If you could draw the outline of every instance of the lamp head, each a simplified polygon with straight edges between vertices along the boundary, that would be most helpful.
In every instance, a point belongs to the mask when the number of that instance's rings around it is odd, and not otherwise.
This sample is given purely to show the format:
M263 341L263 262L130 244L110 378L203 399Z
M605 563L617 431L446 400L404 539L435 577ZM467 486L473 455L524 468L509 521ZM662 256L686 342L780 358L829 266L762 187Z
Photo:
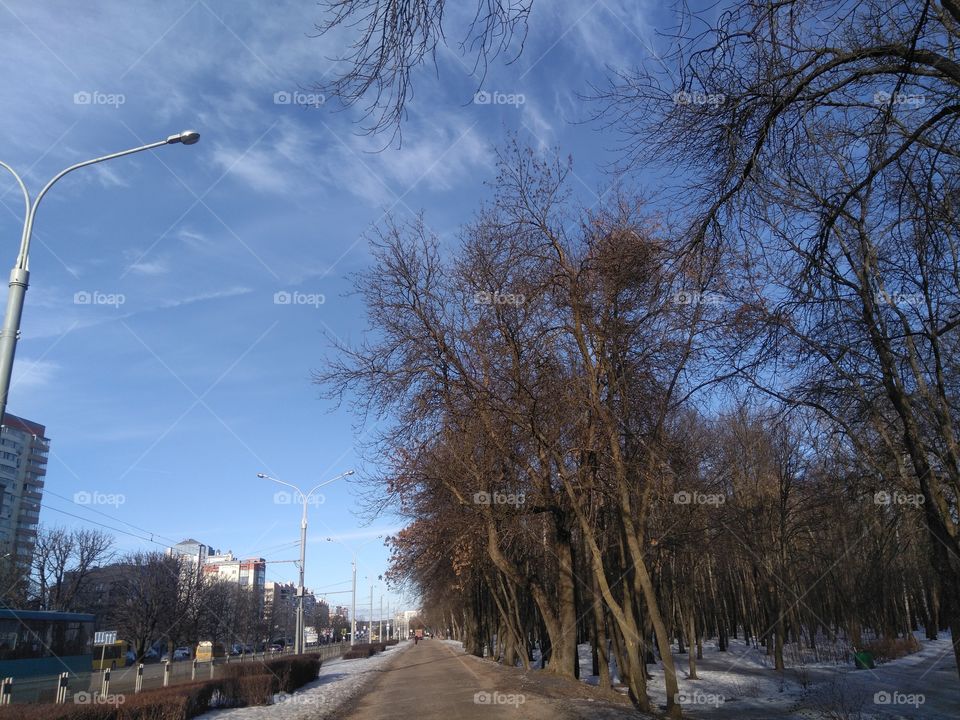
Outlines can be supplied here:
M262 473L257 473L257 477L261 479L267 479L268 477L266 474Z
M199 133L192 130L187 130L168 137L166 142L169 144L177 143L181 143L185 145L191 145L197 143L200 137Z

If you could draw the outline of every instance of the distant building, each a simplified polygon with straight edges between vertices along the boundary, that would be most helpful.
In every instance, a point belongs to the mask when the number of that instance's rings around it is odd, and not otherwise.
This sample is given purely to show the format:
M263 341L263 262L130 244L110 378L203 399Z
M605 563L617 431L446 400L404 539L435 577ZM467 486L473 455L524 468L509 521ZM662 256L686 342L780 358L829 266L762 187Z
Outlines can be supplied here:
M265 558L238 559L230 552L223 554L208 555L202 565L203 574L207 577L212 576L221 581L235 584L254 593L257 603L259 613L263 612L265 597L265 585L266 563Z
M264 615L272 639L293 638L296 631L297 586L295 583L267 582L265 586ZM317 598L314 592L305 587L304 598L304 607L305 629L328 629L330 620L330 609L326 600Z
M203 564L203 572L207 575L216 575L218 579L236 583L242 587L249 587L262 594L264 589L265 583L266 562L264 558L238 559L230 552L208 556Z
M166 556L176 556L181 557L195 564L203 565L209 556L216 555L217 551L212 547L191 538L192 539L186 539L166 550Z
M89 572L84 580L83 587L75 601L76 607L96 616L94 630L103 630L115 627L118 609L128 598L128 587L131 577L135 577L136 569L133 565L121 562L93 568ZM67 573L63 581L69 583L73 581L74 573Z
M36 543L37 528L49 450L49 440L45 435L45 426L7 413L0 428L0 555L9 555L22 565L27 565L31 562Z
M293 583L272 582L265 583L264 606L264 615L271 639L292 638L295 633L296 626L295 615L297 586Z

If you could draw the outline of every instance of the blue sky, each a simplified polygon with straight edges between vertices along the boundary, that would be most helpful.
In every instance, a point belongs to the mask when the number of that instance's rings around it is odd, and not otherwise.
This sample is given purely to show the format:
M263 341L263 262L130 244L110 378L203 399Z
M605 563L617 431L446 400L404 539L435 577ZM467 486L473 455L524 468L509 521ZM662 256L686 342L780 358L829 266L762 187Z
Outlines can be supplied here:
M8 411L45 424L52 442L42 523L87 526L98 521L156 541L117 534L118 549L151 548L188 537L240 555L282 560L296 557L298 510L272 501L278 487L256 477L258 471L309 487L352 467L375 468L376 457L361 458L360 445L374 427L358 428L348 400L338 411L320 398L309 377L331 349L325 336L356 340L367 324L349 277L372 262L363 233L390 213L402 220L423 209L428 225L448 244L488 193L494 150L510 130L535 147L557 146L574 157L575 189L586 207L596 202L617 138L588 120L593 109L577 97L604 78L605 68L651 61L651 51L665 46L654 30L671 26L672 18L653 3L606 0L591 3L536 1L524 54L515 63L493 62L482 85L458 50L440 50L437 67L419 71L400 149L357 132L358 113L309 96L315 83L331 76L345 36L310 37L323 9L312 2L134 1L124 3L2 0L0 4L0 61L7 70L0 82L0 159L19 170L33 193L64 166L196 128L202 135L196 146L173 145L78 171L58 183L39 208L31 257L31 276ZM319 589L349 590L351 552L358 553L360 598L369 598L368 581L386 571L387 551L378 537L397 529L397 518L361 519L350 483L340 479L311 510L306 584ZM6 238L6 269L13 265L22 222L22 203L11 177L0 177L0 237ZM124 495L123 504L82 505L71 501L76 492ZM449 39L460 38L469 2L448 7ZM268 580L294 580L294 564L268 565ZM523 103L474 103L477 90L498 98L522 96ZM331 603L348 602L349 595L329 595Z

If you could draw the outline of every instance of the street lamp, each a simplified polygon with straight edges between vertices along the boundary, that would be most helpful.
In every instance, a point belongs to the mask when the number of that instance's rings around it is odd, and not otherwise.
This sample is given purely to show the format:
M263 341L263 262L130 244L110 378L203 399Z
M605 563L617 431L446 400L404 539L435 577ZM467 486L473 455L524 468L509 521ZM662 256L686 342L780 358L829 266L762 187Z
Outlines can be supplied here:
M355 550L350 549L352 556L352 594L351 617L351 647L355 646L356 628L356 588L357 566L357 555ZM342 545L344 544L330 536L325 539L329 542L337 542ZM375 539L382 539L384 535L378 535Z
M75 164L59 172L45 185L32 202L25 184L19 175L6 163L0 162L0 166L12 174L20 187L25 203L24 223L18 257L10 276L7 305L0 337L0 425L3 420L8 397L13 364L19 332L25 293L28 287L29 275L29 249L36 212L40 202L53 185L64 176L76 169L131 154L171 144L193 145L201 137L197 131L187 130L162 140Z
M319 489L343 477L353 475L355 470L349 470L329 480L319 484L306 493L296 486L263 473L257 473L258 478L271 480L295 490L301 498L302 504L298 596L296 616L296 632L294 648L296 654L303 653L304 631L304 586L305 552L307 521L307 505L310 497Z

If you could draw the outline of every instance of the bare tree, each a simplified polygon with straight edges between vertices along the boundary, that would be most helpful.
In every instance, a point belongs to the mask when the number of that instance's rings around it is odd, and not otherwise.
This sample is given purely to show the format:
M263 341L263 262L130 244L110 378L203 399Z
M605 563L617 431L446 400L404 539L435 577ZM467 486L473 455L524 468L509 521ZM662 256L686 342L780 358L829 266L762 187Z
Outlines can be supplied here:
M960 151L958 132L960 69L953 56L960 31L960 7L952 1L883 2L864 0L852 3L747 3L721 17L702 34L678 37L674 63L682 70L679 84L643 68L622 76L600 95L607 117L627 134L628 165L652 156L688 168L696 179L684 187L691 236L704 250L729 252L742 260L745 304L763 323L754 339L733 362L749 381L784 402L814 408L843 432L881 483L921 496L928 549L944 603L939 614L957 641L960 633L960 529L957 522L960 493L960 448L957 417L960 284L957 206ZM883 467L869 461L876 449L864 442L864 428L885 447L881 455L894 462ZM768 369L785 360L795 369L774 379ZM687 28L708 18L689 14Z
M121 599L117 605L112 619L122 636L132 642L138 659L142 658L151 643L159 639L173 620L172 613L177 601L177 581L180 571L181 561L158 552L136 552L124 557L121 563L124 569L118 588Z
M82 592L91 570L110 560L113 537L99 530L87 529L39 528L32 564L37 605L43 610L71 611Z
M366 100L365 118L372 121L369 132L390 128L397 134L405 114L405 107L413 92L412 74L429 58L435 63L438 46L446 45L445 17L451 14L444 0L419 0L403 3L374 0L349 0L345 2L324 2L329 16L316 27L321 36L339 28L356 33L348 53L338 60L346 67L345 71L321 89L349 105ZM467 22L460 50L476 55L474 68L482 66L485 72L488 63L510 46L515 34L521 35L521 48L533 0L476 0L475 15Z

